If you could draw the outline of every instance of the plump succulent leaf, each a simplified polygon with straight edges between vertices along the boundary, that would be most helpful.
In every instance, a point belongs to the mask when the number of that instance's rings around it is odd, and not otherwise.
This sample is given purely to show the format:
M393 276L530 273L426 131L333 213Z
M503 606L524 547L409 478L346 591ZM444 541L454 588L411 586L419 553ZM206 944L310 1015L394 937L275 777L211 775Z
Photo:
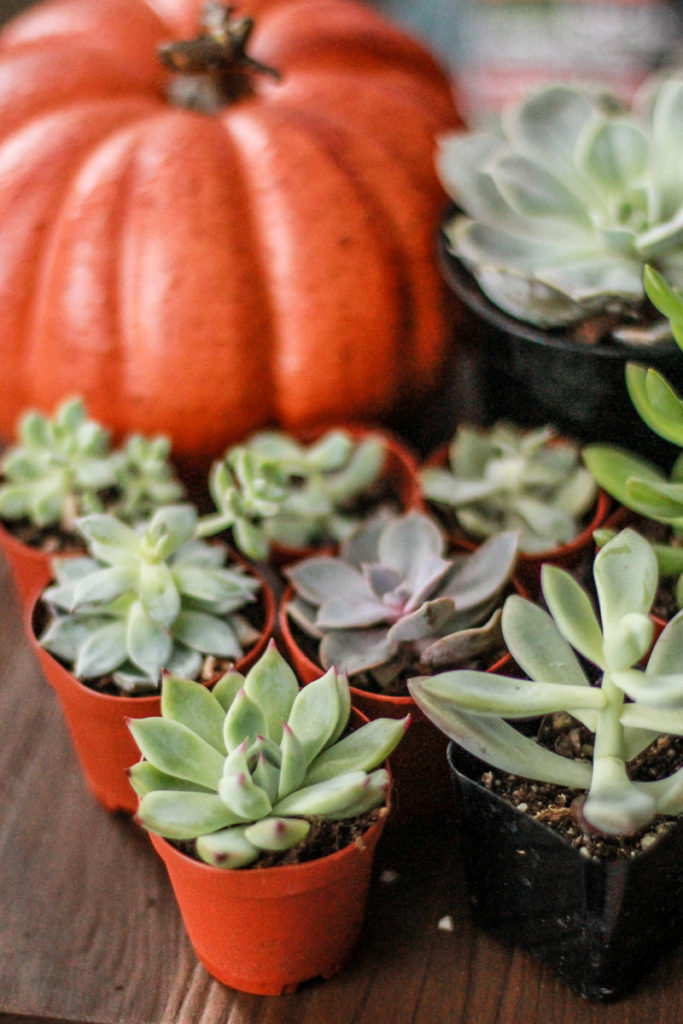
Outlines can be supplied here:
M252 863L265 851L283 851L301 842L309 832L311 817L355 817L384 803L389 782L387 772L376 767L393 751L409 722L381 718L345 735L351 710L348 681L332 670L300 690L290 668L273 644L244 677L235 672L227 673L210 692L195 682L166 676L162 683L161 717L130 721L128 725L145 759L130 770L131 781L140 798L137 820L146 828L172 839L196 839L197 855L217 867L236 868Z
M642 663L653 638L648 613L655 596L656 558L647 541L628 528L611 539L595 557L594 576L599 602L600 622L587 595L566 571L548 565L542 569L542 587L551 615L514 594L507 599L503 614L503 632L511 651L531 680L493 676L489 673L460 670L410 680L409 689L419 707L444 732L471 753L503 771L538 780L588 790L582 813L591 827L609 834L628 834L648 824L657 813L683 814L683 789L678 772L667 780L632 782L626 764L662 732L683 734L683 613L678 613L656 641L644 669ZM594 733L592 764L549 751L530 738L522 735L506 720L554 711L568 712ZM571 647L603 669L601 681L590 686Z

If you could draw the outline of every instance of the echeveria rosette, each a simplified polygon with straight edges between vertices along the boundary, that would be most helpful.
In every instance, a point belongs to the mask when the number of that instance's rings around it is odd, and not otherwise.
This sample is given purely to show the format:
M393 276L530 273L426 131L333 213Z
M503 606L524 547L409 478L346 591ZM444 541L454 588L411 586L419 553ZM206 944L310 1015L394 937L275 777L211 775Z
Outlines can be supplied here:
M460 210L444 228L453 254L470 270L491 302L518 319L543 328L561 327L602 313L631 314L644 302L642 273L645 263L654 264L673 284L683 284L683 181L680 176L683 79L674 75L647 83L629 111L613 95L578 85L547 84L504 113L496 130L449 134L440 140L437 165L442 182ZM661 323L652 329L651 341L662 335Z
M676 815L683 813L683 769L654 782L631 781L627 765L661 734L683 735L683 612L671 619L652 648L653 626L649 613L658 587L657 561L651 546L632 529L623 530L596 554L594 577L600 615L599 619L588 595L568 572L547 564L542 569L542 590L550 612L514 594L507 599L503 612L503 631L510 654L530 679L460 670L410 680L408 689L423 712L455 742L498 769L535 780L586 790L582 814L589 826L608 834L630 834L647 825L657 814ZM567 712L594 733L592 761L575 760L546 749L516 730L510 721L561 711ZM602 675L598 685L591 685L578 656L595 665Z
M273 544L288 548L302 548L317 544L341 541L357 524L359 519L350 509L356 499L370 489L380 477L385 460L384 446L378 435L356 440L345 430L335 429L308 445L281 431L262 431L227 452L223 460L213 465L209 486L218 513L201 521L200 532L205 536L225 528L231 529L236 544L248 557L265 560Z
M69 398L59 406L53 418L36 411L28 411L19 419L17 444L7 450L1 462L2 480L0 487L0 517L9 521L27 519L41 529L56 525L71 531L76 516L103 509L102 493L117 486L118 462L110 447L110 435L100 424L87 418L82 399Z
M81 518L76 523L88 546L89 556L54 560L56 583L43 593L43 599L52 616L40 639L41 645L71 666L77 679L95 679L112 674L114 683L124 692L145 692L158 688L162 670L194 678L200 674L206 654L237 661L257 635L239 611L252 601L261 583L238 566L225 567L227 549L221 545L211 545L193 538L198 515L191 505L175 505L159 509L146 526L135 529L110 515L100 514Z
M141 521L151 516L156 509L179 502L184 498L184 487L176 476L171 463L171 443L168 437L161 435L150 437L140 434L134 434L128 437L123 447L116 452L117 470L117 497L106 507L108 511L129 523Z
M655 433L682 450L668 474L658 466L617 446L591 444L583 449L584 462L598 484L622 505L647 519L667 525L671 528L674 539L673 544L656 544L655 549L661 574L678 577L676 597L679 606L683 605L683 551L679 541L683 528L683 402L668 382L658 371L636 363L628 363L626 370L626 383L630 397L639 416ZM671 331L679 346L683 348L683 297L678 289L672 287L654 268L647 266L644 272L644 285L650 300L669 320ZM603 531L596 538L603 544L610 534Z
M420 479L426 500L452 513L465 533L477 539L505 530L519 530L519 551L526 554L544 552L571 542L581 531L581 519L596 501L597 488L589 472L581 465L579 446L567 440L559 439L550 427L525 430L504 422L498 422L489 428L459 427L449 446L448 467L426 466L420 471Z
M194 682L167 675L162 682L161 717L130 721L128 725L145 759L130 769L130 780L140 799L137 820L145 828L172 840L196 840L196 852L203 861L220 868L240 868L252 863L265 851L282 852L304 841L316 816L340 819L360 816L385 802L390 778L385 768L377 768L387 758L404 733L409 720L377 719L345 735L352 707L347 679L333 670L302 688L273 643L246 676L230 671L210 691Z
M285 571L297 594L288 604L288 615L307 633L319 641L319 658L324 667L335 665L353 678L368 671L379 688L388 689L407 666L419 664L425 670L460 664L494 647L500 641L499 606L517 560L517 533L505 531L489 539L474 552L447 556L445 534L429 516L414 511L401 516L377 516L349 536L336 556L320 556L306 559Z

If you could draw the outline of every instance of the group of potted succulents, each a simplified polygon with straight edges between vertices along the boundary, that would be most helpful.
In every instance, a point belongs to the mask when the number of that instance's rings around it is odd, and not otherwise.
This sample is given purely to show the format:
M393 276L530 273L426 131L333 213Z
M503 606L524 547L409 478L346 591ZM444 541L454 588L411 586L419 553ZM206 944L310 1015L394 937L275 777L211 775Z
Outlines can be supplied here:
M486 358L519 374L483 389L519 421L552 422L569 436L496 422L488 429L465 426L422 467L398 439L379 429L335 425L307 436L267 430L246 438L213 463L206 484L209 513L185 499L166 438L133 437L117 450L77 397L62 403L53 417L28 412L0 465L0 541L16 578L28 636L59 698L89 785L104 807L134 813L166 864L190 937L201 961L221 981L249 992L279 993L340 968L361 928L374 848L393 801L399 822L445 809L448 762L456 782L472 904L481 923L545 958L580 994L600 1000L625 991L658 952L680 936L683 749L682 612L662 626L651 615L661 576L683 573L676 532L683 521L683 475L603 446L585 452L572 439L615 441L613 423L593 416L605 407L641 451L627 389L645 424L668 443L683 446L683 405L667 380L683 381L679 344L683 344L680 244L683 189L676 176L683 81L673 76L645 90L630 115L613 98L585 88L550 86L506 114L500 133L470 133L443 140L438 167L455 204L440 236L443 266L458 294L497 325L480 334ZM639 516L673 528L669 543L656 545L608 514L607 492ZM525 778L551 788L539 813ZM521 409L522 392L538 405L532 416ZM653 368L624 367L636 352ZM569 880L558 895L558 872Z

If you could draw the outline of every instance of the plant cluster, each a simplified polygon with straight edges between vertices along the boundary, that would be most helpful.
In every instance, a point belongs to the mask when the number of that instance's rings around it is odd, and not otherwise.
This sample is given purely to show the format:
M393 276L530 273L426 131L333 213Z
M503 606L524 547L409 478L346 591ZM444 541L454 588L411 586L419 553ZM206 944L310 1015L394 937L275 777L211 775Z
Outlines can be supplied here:
M18 443L6 451L0 464L0 517L9 521L27 520L39 528L57 527L72 533L77 517L106 510L130 522L146 517L159 505L175 502L183 497L183 489L170 465L170 442L163 435L149 439L140 434L132 435L121 449L112 449L109 432L100 424L88 418L82 400L77 397L63 401L52 418L36 411L29 411L21 417L18 426Z
M343 540L359 521L353 504L379 480L385 460L384 447L380 438L374 435L356 442L345 430L331 430L313 443L306 444L281 431L268 431L255 434L244 443L229 450L221 461L213 465L208 486L218 512L202 521L199 532L204 535L231 528L235 543L246 556L257 559L266 559L273 544L294 549Z
M513 657L530 679L464 670L414 678L407 685L417 704L451 739L492 766L520 776L587 791L580 813L589 826L607 834L629 834L648 824L657 814L676 815L683 813L683 768L657 781L632 781L627 766L662 733L683 736L683 611L675 615L653 645L653 624L649 614L659 584L656 556L646 540L628 528L609 541L594 558L594 578L599 610L599 618L587 593L569 573L549 564L542 568L542 590L549 612L514 594L505 601L502 624L505 641ZM592 761L569 758L540 746L534 739L521 734L508 720L529 718L560 711L567 712L594 734ZM580 660L585 659L602 673L598 685L592 685Z
M316 816L337 819L357 817L385 802L389 783L387 769L377 768L393 750L405 731L409 720L377 719L346 735L351 706L347 679L333 670L300 689L292 671L272 644L245 677L231 670L210 690L169 674L162 682L161 717L130 721L128 725L145 759L130 769L130 780L140 799L137 820L147 829L174 840L195 840L198 857L217 868L238 868L253 863L263 851L284 851L304 841Z
M448 134L441 139L438 160L439 177L459 208L445 229L452 253L469 269L490 301L516 318L541 327L559 327L605 313L628 318L640 312L644 297L642 274L645 263L654 264L673 284L683 285L680 245L683 184L679 171L681 148L679 128L683 78L672 74L643 85L630 111L614 95L579 85L548 84L503 113L496 129ZM638 333L639 339L655 341L668 329L664 322ZM613 334L630 339L634 329L625 328Z
M446 538L432 518L416 511L401 515L374 517L344 540L338 556L316 556L302 561L285 571L296 592L287 609L292 620L319 643L319 657L324 668L335 666L353 678L364 672L374 688L391 689L408 669L427 671L464 662L500 645L500 608L502 596L511 579L517 557L517 533L508 531L491 537L472 553L461 552L446 557Z
M543 552L570 542L580 533L582 518L596 501L597 489L590 473L581 465L579 445L558 439L551 427L524 430L506 422L497 422L491 428L459 427L449 446L448 467L426 466L421 470L420 479L425 497L446 513L452 513L464 532L473 538L482 538L506 530L519 530L519 552L527 554Z
M87 543L88 556L53 559L56 582L42 593L43 601L49 610L49 620L39 643L71 667L78 680L94 680L111 676L114 684L127 694L158 690L162 670L197 679L207 654L237 660L257 635L240 611L255 598L260 582L237 565L225 566L227 548L196 539L197 513L190 504L161 507L146 524L133 528L110 514L95 514L77 519L76 527Z

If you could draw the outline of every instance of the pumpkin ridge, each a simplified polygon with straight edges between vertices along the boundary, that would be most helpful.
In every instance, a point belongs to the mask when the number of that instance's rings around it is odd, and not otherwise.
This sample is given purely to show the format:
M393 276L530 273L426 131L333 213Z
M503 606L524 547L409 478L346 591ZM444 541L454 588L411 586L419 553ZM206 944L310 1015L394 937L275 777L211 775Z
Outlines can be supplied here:
M341 174L339 166L314 134L280 105L246 105L224 112L222 117L242 148L251 150L248 163L252 169L249 185L257 191L255 226L266 254L270 293L275 297L275 317L279 339L274 348L277 414L286 426L297 427L307 418L300 411L305 406L316 421L362 414L352 400L363 380L364 400L375 412L387 403L381 399L383 380L392 379L399 311L394 261L380 233L374 231L357 185ZM337 282L334 274L355 278L366 300L361 307L338 309L334 326L326 323L327 338L306 339L311 323L329 303ZM290 304L288 311L277 300L300 272L306 274L305 285L310 292L295 310ZM326 269L311 255L319 238L324 238L328 263ZM335 225L338 240L333 247L324 232L331 223ZM322 175L325 183L325 197L315 194ZM270 235L278 235L278 252L271 251ZM366 360L368 345L373 345L371 373ZM293 236L307 218L298 246ZM365 272L356 271L359 247ZM344 198L334 197L333 180ZM278 388L277 381L290 381L285 389ZM272 164L274 177L265 169L265 163ZM298 279L298 289L304 288L304 279ZM279 203L272 203L280 188ZM270 218L280 216L277 227ZM289 188L281 191L285 180Z

